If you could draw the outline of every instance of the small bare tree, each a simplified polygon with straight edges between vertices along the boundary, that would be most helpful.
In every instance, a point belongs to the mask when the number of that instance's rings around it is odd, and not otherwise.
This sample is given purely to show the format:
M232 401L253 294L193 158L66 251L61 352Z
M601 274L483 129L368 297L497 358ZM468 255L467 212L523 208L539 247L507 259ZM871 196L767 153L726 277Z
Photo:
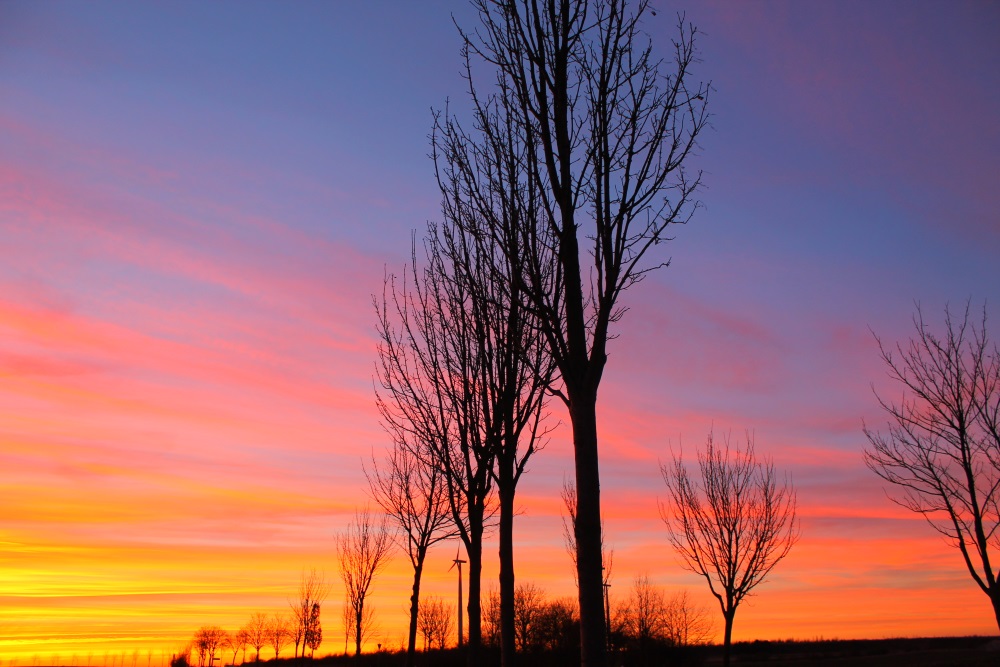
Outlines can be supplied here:
M321 605L315 601L312 605L307 625L304 634L304 644L303 653L307 647L310 651L310 657L314 657L315 653L318 649L322 642L323 635L321 621Z
M786 556L798 538L798 525L796 521L796 494L789 480L780 483L771 460L757 460L753 438L748 433L746 449L730 448L728 436L720 447L710 432L704 452L698 455L700 480L692 479L680 456L674 456L672 465L662 465L661 470L670 494L669 506L660 506L661 516L666 524L670 541L687 569L704 577L720 606L725 622L724 649L724 665L729 666L733 620L737 609L744 598L765 579L778 562Z
M275 613L268 621L267 628L267 638L268 644L275 650L275 659L277 659L282 648L286 647L290 643L292 632L288 618L282 614Z
M987 338L985 306L980 326L970 321L969 303L961 319L954 319L946 307L944 334L940 337L930 331L918 306L914 322L916 336L905 346L888 347L877 341L890 378L901 384L904 392L898 403L875 396L888 417L887 434L863 427L871 446L865 452L865 463L876 474L902 491L893 501L924 516L932 527L956 545L972 578L991 601L997 623L1000 628L1000 571L995 570L990 551L1000 547L1000 398L1000 350Z
M666 640L668 627L667 600L664 590L650 581L649 576L644 574L635 577L627 598L622 602L619 613L621 628L625 635L637 643L640 655L645 655L653 643Z
M206 663L211 667L215 661L217 652L223 645L227 637L227 633L220 626L202 626L196 633L194 640L194 645L198 650L202 663Z
M289 600L293 618L289 629L291 641L294 645L294 656L299 657L299 646L302 645L302 655L305 656L306 644L306 633L310 623L313 607L321 604L325 601L329 594L331 586L326 580L324 573L314 568L308 571L302 570L300 578L297 600Z
M452 631L454 615L453 609L439 597L431 597L420 607L419 616L419 628L424 641L424 650L431 648L444 649Z
M667 639L674 645L683 646L698 645L707 643L711 640L713 632L713 624L707 608L694 603L686 590L674 593L667 601L666 614Z
M514 625L516 646L519 651L526 651L536 643L539 622L543 614L546 603L543 589L531 582L517 584L514 595Z
M365 620L366 609L365 602L375 577L388 563L393 543L393 535L386 516L376 519L367 507L365 509L356 511L354 520L337 539L337 547L341 576L344 584L346 598L351 608L354 629L355 655L360 655L366 627Z
M427 553L432 545L455 536L456 532L452 520L451 506L447 494L447 483L440 467L431 461L429 448L412 443L410 434L387 425L387 429L393 434L395 443L381 466L373 461L371 469L365 470L371 493L377 503L398 526L397 537L409 557L414 572L411 598L406 663L408 667L414 664L418 618L421 577ZM397 394L390 398L401 398Z
M237 656L241 650L245 650L247 643L247 638L245 630L241 628L240 630L228 634L225 643L225 647L232 652L232 657L231 664L235 666Z
M257 612L252 615L243 629L246 635L248 645L255 649L255 662L260 662L260 651L268 642L268 632L269 620L266 614Z

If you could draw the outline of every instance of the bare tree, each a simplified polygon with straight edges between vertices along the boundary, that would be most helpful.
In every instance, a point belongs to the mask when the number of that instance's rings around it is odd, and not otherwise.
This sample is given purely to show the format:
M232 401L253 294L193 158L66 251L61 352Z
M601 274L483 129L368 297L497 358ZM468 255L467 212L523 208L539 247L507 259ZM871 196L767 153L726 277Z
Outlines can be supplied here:
M555 657L560 656L568 657L579 649L579 617L577 609L577 600L570 598L560 598L546 602L534 624L533 637L534 647Z
M919 307L913 321L917 333L906 346L888 347L877 341L890 378L901 384L904 392L898 403L875 394L880 405L888 415L887 434L863 427L871 446L865 452L865 463L874 473L900 490L893 502L924 516L932 527L957 546L974 581L990 599L999 628L1000 624L1000 571L995 571L990 552L1000 547L1000 375L1000 351L988 338L985 306L979 327L971 318L969 304L959 320L946 307L944 335L935 335L925 322Z
M388 429L395 439L395 444L380 467L373 461L371 469L366 471L371 493L377 503L398 526L397 538L409 557L414 572L411 598L406 663L408 667L414 664L418 621L420 586L424 563L428 550L433 544L455 536L455 532L444 473L434 462L418 455L422 448L408 441L412 434L392 429L391 424ZM390 394L391 398L402 398L397 394Z
M583 664L594 667L606 662L600 536L600 497L596 415L597 391L607 359L607 341L614 335L610 328L625 312L618 302L621 293L660 264L642 261L651 246L670 240L668 225L686 222L695 208L692 197L701 180L682 168L706 122L707 86L688 87L689 68L695 60L694 29L681 23L672 71L668 74L639 28L649 3L639 0L631 13L623 0L472 0L481 18L481 27L465 34L466 70L476 133L467 133L450 117L440 128L437 151L467 184L460 196L480 215L466 217L473 221L495 221L497 206L488 183L499 182L509 196L521 197L517 211L528 212L508 226L488 226L479 233L493 234L497 249L518 254L520 295L536 317L561 377L561 385L551 385L567 405L572 423L580 504L577 537ZM490 95L479 92L474 64L484 62L496 84ZM593 264L589 273L581 260L589 239ZM504 184L506 174L517 173L516 189ZM514 244L504 238L506 228L518 232Z
M468 558L469 665L474 665L481 640L481 607L482 539L493 515L492 493L495 452L488 446L482 389L485 384L475 321L468 306L472 298L469 281L456 276L453 265L444 254L443 245L434 226L430 226L424 244L427 264L422 271L418 269L415 246L409 271L410 283L397 284L393 278L387 279L381 301L375 300L380 333L377 402L382 421L397 441L425 447L434 463L444 474L451 514Z
M202 626L196 633L194 640L194 644L198 651L201 664L207 664L211 667L216 659L216 653L223 645L226 639L227 634L220 626Z
M384 514L377 520L367 507L362 510L356 510L354 519L337 539L337 549L341 575L345 589L345 596L352 610L355 644L355 655L360 655L365 632L365 603L371 586L376 575L388 564L394 537Z
M275 659L277 659L282 648L286 647L290 642L293 633L288 618L282 614L276 613L268 619L266 631L267 642L275 650Z
M424 651L435 647L440 650L445 648L453 627L453 609L439 597L431 597L421 606L419 616L419 628L424 640Z
M667 638L674 645L683 646L698 645L707 643L711 640L713 632L713 624L707 608L695 604L691 599L687 591L683 590L675 593L668 598L666 606L666 616Z
M247 623L243 628L247 638L248 645L255 649L255 662L260 662L260 651L268 642L268 632L269 620L266 614L258 612L254 612L251 616Z
M228 634L224 644L226 648L232 651L232 659L231 664L235 666L237 656L242 649L244 652L247 645L247 638L245 630L241 628L240 630Z
M329 595L331 586L326 580L324 573L313 568L308 571L303 569L300 575L300 581L296 600L289 600L289 606L292 612L292 622L289 629L290 639L294 646L294 656L299 657L299 645L302 644L302 655L305 656L305 638L314 606L322 604Z
M700 480L691 478L680 456L674 456L672 465L662 465L661 470L669 491L670 503L660 509L671 542L686 568L704 577L719 604L725 621L724 664L729 665L733 620L738 606L767 576L779 561L786 556L798 538L798 525L796 521L796 495L789 479L780 482L770 459L757 460L753 439L749 433L744 450L730 447L728 435L720 447L710 432L704 452L698 455Z
M519 650L525 651L535 645L538 632L538 627L546 605L544 591L534 583L529 582L518 585L515 591L514 600L515 622L514 621L516 645Z
M668 608L666 595L662 588L653 584L647 575L640 575L635 577L628 595L621 605L619 613L621 628L625 635L636 642L641 656L645 656L650 650L653 643L666 640L668 628Z

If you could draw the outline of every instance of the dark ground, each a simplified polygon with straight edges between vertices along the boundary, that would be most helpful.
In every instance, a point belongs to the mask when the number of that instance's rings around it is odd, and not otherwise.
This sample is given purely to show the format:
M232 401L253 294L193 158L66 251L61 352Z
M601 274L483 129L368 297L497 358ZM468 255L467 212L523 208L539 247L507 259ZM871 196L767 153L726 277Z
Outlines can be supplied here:
M733 667L802 667L814 665L824 667L1000 667L1000 637L958 637L909 639L788 641L760 641L740 643L733 646ZM615 664L621 667L713 667L722 665L722 649L718 645L666 650L655 656L619 655ZM362 667L400 667L405 662L402 654L383 652L363 655L359 658L336 656L314 660L314 667L332 667L343 665ZM571 667L580 663L573 656L550 654L528 654L519 656L518 667ZM465 667L464 656L453 650L417 654L417 667ZM483 667L499 666L499 655L487 651L480 662ZM289 667L296 667L293 660L281 660Z

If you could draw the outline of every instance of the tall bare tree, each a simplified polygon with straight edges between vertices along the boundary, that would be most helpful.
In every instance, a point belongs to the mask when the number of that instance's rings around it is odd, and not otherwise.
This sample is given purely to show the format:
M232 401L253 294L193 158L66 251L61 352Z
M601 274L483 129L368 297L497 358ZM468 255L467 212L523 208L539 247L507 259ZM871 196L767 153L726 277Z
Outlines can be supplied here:
M479 347L468 305L472 298L467 280L457 279L443 254L436 228L430 224L423 246L427 263L419 269L415 244L407 274L408 282L397 283L394 277L387 278L381 301L375 300L380 334L377 403L383 421L398 440L426 447L433 462L443 472L453 520L468 557L469 664L476 664L478 648L481 642L481 607L482 539L494 513L492 468L496 457L485 441Z
M324 573L313 568L309 570L302 570L296 599L288 601L292 614L292 621L290 629L290 638L294 646L294 656L299 657L299 646L302 645L302 656L305 656L305 636L310 622L313 606L322 604L329 596L331 584L327 582Z
M969 303L958 319L946 308L944 333L938 336L929 329L918 306L914 320L915 336L904 346L889 347L877 341L890 378L903 386L903 396L897 402L875 395L888 417L887 433L864 427L870 446L865 453L865 463L875 474L899 488L899 494L892 499L903 507L923 515L931 526L957 547L972 578L990 600L997 624L1000 628L1000 574L991 558L1000 544L1000 351L988 338L985 307L979 325L970 320Z
M720 606L725 622L724 647L724 664L728 667L734 616L741 601L763 582L778 562L786 556L798 538L798 525L796 521L796 493L789 480L780 481L771 460L756 458L753 439L748 433L745 449L731 448L728 435L720 447L710 432L704 451L697 456L701 479L692 478L680 456L674 456L672 464L660 467L669 492L670 502L660 508L662 520L666 523L670 541L687 569L703 577Z
M547 389L552 383L555 369L537 318L527 302L521 277L527 270L528 255L523 250L518 220L538 218L540 200L533 193L525 168L526 155L495 155L478 182L472 182L453 151L446 160L434 152L438 182L442 192L443 223L433 229L439 262L435 270L465 284L467 318L480 376L479 390L484 444L493 457L492 473L499 499L499 531L501 650L502 665L512 666L515 654L515 585L513 543L514 502L516 487L532 455L543 446L546 433L544 422ZM477 206L467 194L470 189L491 202L491 208ZM449 137L449 122L438 117L435 133ZM434 151L439 147L435 136Z
M377 519L367 507L362 510L356 510L354 519L348 526L346 530L337 537L337 549L341 575L345 589L345 596L351 608L355 643L355 655L360 655L365 631L365 603L372 584L376 576L388 563L393 543L393 536L386 516L382 515Z
M431 545L455 536L451 507L447 494L448 487L441 467L431 459L432 450L412 441L414 430L400 431L391 422L385 425L396 441L382 464L378 465L373 459L371 469L366 471L371 493L377 503L398 526L397 539L409 558L414 572L411 596L406 665L410 667L414 664L418 623L420 588L422 574L427 553ZM388 394L389 400L405 400L400 394Z
M618 297L649 271L668 262L644 262L649 248L670 239L669 225L688 221L695 207L692 197L700 182L700 174L690 175L683 167L707 121L707 86L688 87L689 70L696 58L693 28L681 22L670 73L639 28L649 3L639 0L631 12L625 0L473 0L482 27L462 34L475 132L467 132L452 118L446 118L437 131L435 153L460 175L461 197L477 214L463 218L483 227L475 234L491 236L496 248L516 258L518 296L539 320L539 327L560 374L560 383L549 386L567 405L573 430L580 515L576 525L583 664L593 667L605 665L605 626L601 569L601 521L596 401L614 323L625 313ZM517 218L500 225L495 192L518 197ZM484 64L495 84L490 93L478 90L477 66ZM588 271L583 259L588 246L593 264Z
M504 652L506 665L513 654L513 539L514 493L529 457L540 447L545 389L553 370L529 312L524 309L505 256L483 238L467 233L456 219L471 212L449 200L445 186L443 225L430 225L424 243L427 265L422 273L417 272L414 255L412 291L390 289L391 298L383 297L380 313L381 382L386 398L379 403L383 418L396 433L423 435L436 461L444 471L454 518L469 557L469 662L474 665L481 636L480 586L482 535L490 515L489 493L495 483L500 495L500 573L502 597L506 602L510 648ZM394 331L385 305L392 300L398 329Z

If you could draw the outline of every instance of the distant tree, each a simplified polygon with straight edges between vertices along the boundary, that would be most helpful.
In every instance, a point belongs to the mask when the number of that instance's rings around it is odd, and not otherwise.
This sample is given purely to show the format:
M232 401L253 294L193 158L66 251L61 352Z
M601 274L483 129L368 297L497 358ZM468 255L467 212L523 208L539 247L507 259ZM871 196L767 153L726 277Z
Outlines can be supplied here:
M482 641L484 645L495 649L499 649L500 641L500 597L498 591L491 588L486 595L482 607Z
M538 632L538 625L543 614L546 604L544 592L541 588L533 583L528 582L519 584L515 589L514 600L514 609L515 613L514 622L516 649L522 651L527 651L536 644L536 636Z
M203 626L195 633L194 644L199 653L199 660L200 664L209 666L213 665L216 658L216 654L226 640L227 634L220 626Z
M260 651L268 642L268 634L269 620L266 614L258 612L254 612L243 627L247 640L248 645L255 649L255 662L260 662Z
M666 594L663 589L653 584L646 574L635 577L628 596L622 603L619 614L622 632L635 642L641 659L645 661L655 643L667 641L668 617Z
M331 586L326 582L324 574L314 568L308 571L302 570L300 577L300 581L297 598L289 601L293 619L290 631L290 637L294 647L294 656L299 657L299 645L302 644L302 655L304 656L306 646L305 641L306 630L310 622L313 606L321 604L328 597Z
M421 606L418 619L420 632L423 638L425 652L429 648L436 648L440 650L445 649L453 627L453 609L439 597L430 597Z
M534 622L532 634L533 644L529 648L546 652L554 656L557 660L561 657L566 660L572 657L579 658L579 617L576 600L569 598L561 598L546 602Z
M241 628L235 632L227 634L224 644L226 648L232 652L232 657L231 664L235 666L237 656L241 650L245 651L247 644L247 638L246 631Z
M713 632L713 624L708 609L693 602L687 591L679 591L670 596L667 600L666 609L666 622L667 638L673 645L682 646L698 645L707 643L711 640Z
M337 537L337 549L341 575L344 584L346 598L352 609L355 646L355 655L360 655L365 632L365 603L372 584L377 574L388 564L394 537L384 514L377 520L367 508L355 512L355 517L346 530Z
M733 620L737 609L744 598L765 579L778 562L786 556L798 538L798 525L796 521L796 494L789 480L780 483L771 460L757 460L752 437L748 433L746 449L730 448L728 436L720 447L710 432L704 452L698 455L700 480L691 478L680 456L675 456L671 465L660 466L669 492L670 504L661 508L661 516L666 524L670 541L686 567L704 578L718 601L725 621L724 650L724 666L729 666Z
M465 34L466 76L476 134L465 133L454 121L444 125L437 151L467 182L462 199L479 214L465 218L483 226L477 233L494 240L498 248L525 258L519 278L529 310L540 317L540 329L562 376L556 390L569 409L572 424L580 505L577 532L582 658L587 667L602 667L606 664L601 556L601 529L596 402L614 324L624 312L618 300L623 292L660 264L643 262L648 249L670 240L669 225L689 220L699 179L682 168L708 118L705 108L707 86L688 87L689 69L697 59L693 28L682 25L675 43L675 61L669 67L655 55L641 27L649 2L638 0L632 10L624 0L474 0L481 25ZM507 196L524 205L513 210L537 213L517 217L510 226L493 224L502 220L494 195L497 190L482 182L499 181ZM474 63L483 62L491 88L489 92L481 86ZM516 230L516 243L506 244L506 230ZM513 170L517 180L505 178Z
M321 607L318 602L314 602L311 609L308 625L304 633L305 646L310 649L310 657L314 657L315 651L321 646L323 635L321 621Z
M455 535L447 484L442 469L432 460L433 452L423 443L412 441L412 433L394 429L391 422L385 425L394 438L394 444L382 465L373 462L370 470L366 470L370 490L376 502L397 525L399 529L395 534L409 557L414 572L410 606L410 619L408 632L406 666L413 667L415 655L421 578L427 553L432 545ZM399 400L401 396L394 394L391 399Z
M268 619L266 631L267 642L275 650L275 660L277 660L281 650L290 643L292 634L290 626L289 619L283 614L276 613Z
M871 447L865 450L865 463L874 473L897 488L896 503L925 517L929 524L959 549L969 574L991 601L996 621L1000 628L1000 571L994 563L1000 543L1000 351L988 338L985 306L979 325L970 320L970 304L959 319L946 308L944 334L934 334L925 322L919 307L913 321L917 333L906 345L886 346L876 337L889 377L902 386L903 394L898 403L875 394L879 404L888 416L887 433L863 426Z

